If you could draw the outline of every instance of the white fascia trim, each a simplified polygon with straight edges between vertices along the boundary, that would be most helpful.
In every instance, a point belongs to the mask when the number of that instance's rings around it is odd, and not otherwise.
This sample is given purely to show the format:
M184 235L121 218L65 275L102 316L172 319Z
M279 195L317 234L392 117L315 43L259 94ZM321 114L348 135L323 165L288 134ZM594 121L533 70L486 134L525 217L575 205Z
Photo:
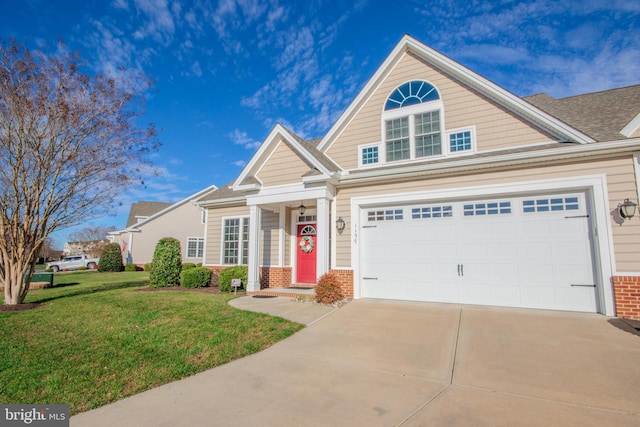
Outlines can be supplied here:
M600 152L625 149L632 150L640 147L640 138L626 140L577 146L570 146L532 152L523 152L500 155L489 157L467 157L444 163L422 163L418 165L409 165L406 167L377 171L353 172L341 178L341 183L347 183L353 181L362 181L395 175L416 173L420 172L425 173L431 173L446 172L451 169L492 164L496 163L533 160L549 157L595 153Z
M630 137L639 127L640 129L640 113L638 113L620 132L620 134L625 135L623 136Z
M236 197L228 198L216 200L208 200L202 201L197 203L197 206L204 208L216 207L220 207L232 205L244 204L246 197L244 196L240 196Z
M582 143L596 142L594 139L550 115L499 86L444 55L430 48L412 37L405 35L401 43L406 43L408 50L442 67L456 75L464 81L470 82L474 85L488 92L496 100L504 106L514 112L538 119L552 131L564 136L571 141Z
M312 155L305 149L291 133L280 124L276 124L270 133L257 151L238 177L232 187L236 191L244 189L240 184L258 164L263 156L276 138L279 135L294 147L297 152L301 155L311 164L321 172L328 176L332 173L327 169Z
M297 184L293 185L289 185L276 187L272 187L265 189L254 195L247 195L246 200L247 206L256 205L283 203L287 203L302 200L313 200L322 198L330 200L334 199L335 192L332 187L326 186L309 189L302 184Z
M592 235L597 236L594 242L599 258L593 261L598 264L596 276L599 295L599 311L608 316L615 315L613 288L611 284L611 278L616 269L609 207L606 174L559 178L471 187L448 188L429 191L357 197L351 198L351 261L354 272L354 298L362 298L360 258L360 231L361 210L369 207L395 204L441 200L461 200L479 197L492 197L530 193L566 191L588 191L592 194L593 223L594 229Z
M370 93L375 86L379 85L379 81L399 60L402 54L406 51L405 41L406 34L386 58L382 64L368 81L363 88L345 110L317 146L318 150L322 151L326 148L328 143L333 139L335 134L342 128L348 118L350 118L355 111L360 108L362 101L370 96Z
M318 145L318 150L323 151L341 127L345 124L347 119L359 108L362 101L371 95L369 93L379 81L399 60L404 53L411 52L443 68L463 80L489 93L492 98L511 111L530 117L534 117L549 128L548 130L575 142L583 143L596 142L592 138L548 114L467 68L438 52L432 49L410 36L406 34L400 41L353 101L336 122Z

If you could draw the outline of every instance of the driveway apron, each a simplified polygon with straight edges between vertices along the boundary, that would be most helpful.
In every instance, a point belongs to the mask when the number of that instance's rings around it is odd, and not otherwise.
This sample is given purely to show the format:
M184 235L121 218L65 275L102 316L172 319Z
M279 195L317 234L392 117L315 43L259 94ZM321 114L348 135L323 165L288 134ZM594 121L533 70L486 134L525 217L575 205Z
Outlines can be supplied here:
M328 314L293 336L259 353L71 418L71 426L256 426L419 426L556 426L640 426L640 338L634 329L618 320L590 314L375 300L356 300Z

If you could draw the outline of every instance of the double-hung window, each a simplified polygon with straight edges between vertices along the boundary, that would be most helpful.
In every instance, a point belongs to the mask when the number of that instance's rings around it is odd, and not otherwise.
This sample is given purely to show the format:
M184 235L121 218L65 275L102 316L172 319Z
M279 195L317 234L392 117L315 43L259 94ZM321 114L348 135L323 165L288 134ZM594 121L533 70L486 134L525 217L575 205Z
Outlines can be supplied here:
M223 244L222 263L228 265L248 265L249 222L249 217L241 217L239 218L225 218L223 224Z
M442 139L442 102L439 94L435 87L426 81L411 81L396 88L387 99L383 115L384 121L384 126L386 162L415 159L434 156L439 156L443 154Z
M187 258L202 258L204 250L204 238L199 237L197 238L188 238L187 243Z

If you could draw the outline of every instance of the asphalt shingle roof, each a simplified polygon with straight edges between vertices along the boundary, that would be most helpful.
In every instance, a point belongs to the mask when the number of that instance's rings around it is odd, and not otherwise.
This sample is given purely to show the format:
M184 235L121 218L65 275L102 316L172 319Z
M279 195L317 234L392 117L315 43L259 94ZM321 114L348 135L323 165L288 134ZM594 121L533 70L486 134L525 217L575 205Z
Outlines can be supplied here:
M127 221L126 228L130 227L138 223L138 217L149 217L173 205L169 203L157 202L143 201L140 201L132 203Z
M619 132L633 119L640 113L640 85L626 87L557 99L543 93L522 98L528 102L590 136L597 141L609 141L627 138Z

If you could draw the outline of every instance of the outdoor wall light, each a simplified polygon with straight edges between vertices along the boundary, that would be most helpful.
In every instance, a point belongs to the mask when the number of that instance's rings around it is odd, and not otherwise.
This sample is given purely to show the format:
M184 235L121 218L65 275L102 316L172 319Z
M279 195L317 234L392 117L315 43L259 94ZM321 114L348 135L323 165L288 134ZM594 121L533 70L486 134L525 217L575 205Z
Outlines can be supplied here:
M618 211L620 216L624 219L630 219L635 215L637 204L631 201L627 198L624 202L618 205Z
M346 224L343 218L341 217L339 217L336 221L336 228L340 233L343 232L346 226Z
M298 208L300 215L304 215L305 211L306 211L306 207L304 205L302 201L301 204Z

